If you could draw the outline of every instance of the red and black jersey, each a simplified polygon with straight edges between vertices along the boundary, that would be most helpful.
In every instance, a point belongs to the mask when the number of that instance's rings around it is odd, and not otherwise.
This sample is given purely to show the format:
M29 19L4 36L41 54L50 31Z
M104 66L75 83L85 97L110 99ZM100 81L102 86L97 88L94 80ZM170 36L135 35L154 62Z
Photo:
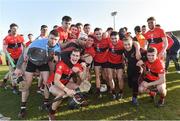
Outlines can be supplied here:
M160 59L156 59L153 63L151 63L148 61L145 62L146 69L145 73L145 77L143 78L150 80L151 81L155 81L159 79L159 78L158 74L162 74L165 73L164 65L162 61Z
M68 38L68 32L64 31L65 30L61 27L58 27L56 30L58 31L60 39L58 40L62 41L66 41Z
M84 53L84 54L88 54L92 56L94 59L95 55L95 52L96 54L94 47L87 47L89 48L85 48Z
M55 73L61 76L61 80L60 78L61 83L66 84L67 84L73 75L74 74L76 74L72 71L72 67L71 69L70 65L65 64L63 61L59 61L61 62L58 62L56 66L56 70ZM54 81L54 77L55 75L56 74L52 73L49 78L48 81L49 84L53 82ZM80 71L80 72L84 70L83 69L81 65L82 64L76 63L78 64L73 65L73 67L78 67Z
M68 39L67 37L68 41L70 41L74 40L78 38L78 32L77 34L69 33L68 35Z
M164 45L162 38L165 37L166 37L164 30L159 28L154 28L154 30L149 30L145 35L145 37L148 42L148 46L151 47L155 47L157 50L159 54L161 52L163 48L163 43Z
M123 62L123 56L122 56L124 48L123 45L123 43L120 39L116 45L111 44L113 43L111 42L109 42L109 47L108 58L108 62L115 64L118 64Z
M7 45L7 50L10 54L13 59L18 59L22 52L22 43L24 42L24 38L23 37L19 35L15 36L11 35L9 35L5 37L4 40L4 44Z
M107 62L108 51L109 41L111 41L107 38L103 38L103 39L99 41L100 40L95 40L94 44L94 48L96 53L94 59L94 61L99 63L103 63Z

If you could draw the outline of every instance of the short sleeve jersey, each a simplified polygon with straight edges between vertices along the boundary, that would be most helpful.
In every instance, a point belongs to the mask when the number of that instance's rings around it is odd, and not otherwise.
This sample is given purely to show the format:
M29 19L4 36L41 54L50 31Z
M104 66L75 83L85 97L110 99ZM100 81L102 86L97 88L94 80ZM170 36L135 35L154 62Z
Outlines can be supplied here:
M68 32L65 32L63 28L62 27L58 27L57 30L59 34L60 39L58 40L63 41L64 41L68 39Z
M99 63L103 63L107 62L108 58L108 52L109 40L110 42L109 38L103 38L103 39L99 41L100 40L95 40L94 45L95 50L96 54L95 53L94 61Z
M163 42L162 38L165 37L166 37L164 30L159 28L154 28L154 30L150 30L145 34L145 38L148 42L148 46L151 47L155 47L157 50L159 54L162 50L163 48Z
M24 38L22 36L18 35L16 36L9 35L5 37L4 40L4 44L7 45L7 50L10 54L13 59L18 59L20 56L22 52L22 43L24 42Z
M146 78L151 81L155 81L159 79L158 73L159 74L164 74L165 72L164 66L163 62L159 59L157 59L152 63L151 63L148 61L145 62L146 70L145 78Z
M122 56L124 48L123 45L123 43L120 39L116 45L113 45L111 41L109 43L109 47L108 58L108 62L115 64L118 64L123 62L123 56Z
M73 75L74 73L70 67L62 61L58 62L58 64L56 65L56 69L55 73L61 76L61 79L59 81L64 84L67 84ZM79 68L80 72L84 71L83 70L82 66L80 66L82 65L78 63L72 66L75 67ZM52 83L54 80L54 76L56 75L52 74L51 74L48 80L48 83Z

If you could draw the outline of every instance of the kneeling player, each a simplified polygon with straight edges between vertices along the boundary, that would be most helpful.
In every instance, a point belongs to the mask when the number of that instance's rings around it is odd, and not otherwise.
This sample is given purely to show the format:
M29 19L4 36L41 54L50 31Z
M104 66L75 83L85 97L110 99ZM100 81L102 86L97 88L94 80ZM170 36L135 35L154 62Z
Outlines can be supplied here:
M156 48L149 48L147 51L147 61L143 62L142 60L138 61L137 66L142 66L144 63L146 68L145 73L145 75L142 82L141 83L139 87L139 92L141 93L146 92L150 94L150 96L154 97L156 94L155 92L150 89L154 87L155 87L160 94L160 100L158 102L157 106L159 107L164 105L164 100L167 93L166 86L166 82L165 73L164 64L157 56L157 52Z
M58 63L56 66L56 70L54 75L51 75L48 81L48 83L52 86L50 86L49 90L56 98L63 97L66 93L68 96L72 96L76 93L75 90L76 89L80 86L73 82L72 77L74 73L79 74L80 77L83 81L85 78L84 76L86 72L83 70L87 70L86 69L82 67L80 63L78 63L78 62L80 58L80 50L76 49L74 50L73 50L71 54L70 53L70 62L67 65L67 62L65 63L63 60L59 62ZM54 118L55 120L55 111L57 110L58 106L61 102L62 101L55 101L50 108L49 114L49 118L53 120ZM68 61L69 60L65 60Z

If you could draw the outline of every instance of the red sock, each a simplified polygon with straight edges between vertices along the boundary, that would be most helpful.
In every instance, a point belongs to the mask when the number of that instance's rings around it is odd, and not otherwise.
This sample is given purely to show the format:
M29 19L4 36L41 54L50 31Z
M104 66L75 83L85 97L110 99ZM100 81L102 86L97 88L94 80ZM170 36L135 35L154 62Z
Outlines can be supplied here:
M155 96L156 94L156 92L152 91L150 91L149 94L151 96Z
M164 95L160 95L160 100L164 100L165 96L164 98Z

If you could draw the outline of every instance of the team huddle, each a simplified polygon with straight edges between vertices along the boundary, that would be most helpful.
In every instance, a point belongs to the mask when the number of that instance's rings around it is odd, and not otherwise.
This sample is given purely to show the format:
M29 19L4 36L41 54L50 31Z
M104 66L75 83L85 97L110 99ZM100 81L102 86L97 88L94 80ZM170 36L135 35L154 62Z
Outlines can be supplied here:
M137 26L134 28L136 36L132 38L131 34L126 27L121 28L118 32L109 27L105 33L101 28L96 27L92 33L90 24L84 24L84 27L81 23L71 24L72 18L68 16L64 16L62 19L62 26L55 26L47 35L48 28L45 24L41 26L41 34L33 41L33 34L28 34L29 41L25 43L23 36L17 33L18 25L14 23L10 25L10 29L8 34L3 41L3 46L4 52L10 54L11 58L7 59L10 69L4 78L2 86L6 85L7 80L17 80L12 82L13 92L17 93L21 92L21 102L20 111L18 115L20 118L24 118L27 113L27 100L30 92L29 89L31 86L34 78L38 79L38 92L44 95L43 108L48 109L49 119L51 120L55 120L55 114L64 97L70 97L69 106L72 109L88 105L86 98L89 98L86 95L92 94L91 80L92 70L94 70L95 78L96 90L93 94L97 96L97 99L103 99L102 90L102 86L107 85L107 90L109 95L112 100L122 100L124 93L125 80L127 80L128 85L132 90L132 104L138 107L138 95L145 92L151 97L152 101L154 101L157 94L159 94L159 99L155 106L159 107L163 106L165 102L165 98L167 94L166 85L166 78L165 76L168 66L165 67L165 56L167 51L173 46L174 42L172 38L161 29L160 25L156 25L154 16L147 19L149 29L146 33L146 26ZM50 94L54 95L54 100L49 100ZM179 72L179 66L177 61L176 68ZM16 66L12 68L12 61ZM17 83L19 83L19 86L17 90Z

